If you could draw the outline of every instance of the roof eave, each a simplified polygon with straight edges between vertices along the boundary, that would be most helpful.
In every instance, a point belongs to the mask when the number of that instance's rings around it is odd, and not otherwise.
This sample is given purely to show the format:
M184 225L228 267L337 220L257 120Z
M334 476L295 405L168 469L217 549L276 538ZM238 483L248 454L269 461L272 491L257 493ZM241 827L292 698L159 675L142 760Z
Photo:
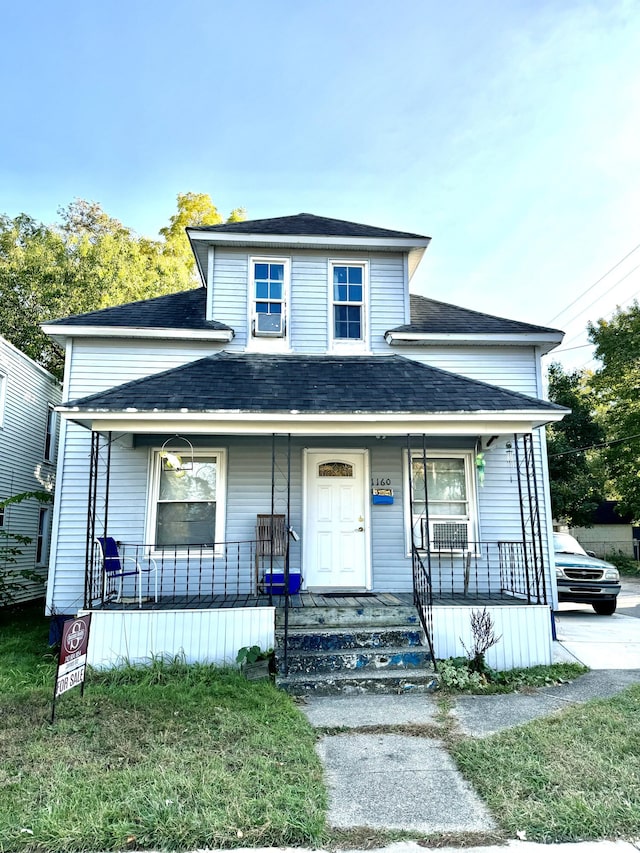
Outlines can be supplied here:
M64 345L65 340L71 337L98 338L126 338L178 340L198 340L220 342L226 343L232 340L235 334L232 329L224 330L202 329L184 329L153 327L154 328L115 326L66 325L44 324L40 328L60 345Z
M400 237L363 237L320 235L289 235L236 233L232 232L214 232L195 229L186 229L190 242L203 242L231 246L281 247L302 248L335 248L361 250L366 249L381 251L400 251L425 250L430 243L431 237Z
M470 344L484 346L538 346L543 350L543 354L550 351L561 343L564 336L563 333L553 334L523 333L431 333L407 332L390 330L385 333L385 341L392 346L412 345L423 346L438 345L449 346Z
M411 432L444 435L510 434L517 432L529 432L548 423L561 420L567 412L553 409L531 410L422 413L347 412L340 413L261 412L219 411L138 411L133 409L122 411L80 411L77 407L60 406L56 409L66 418L95 431L158 433L177 431L200 433L263 435L282 431L285 426L288 433L300 435L318 434L347 435L406 435Z

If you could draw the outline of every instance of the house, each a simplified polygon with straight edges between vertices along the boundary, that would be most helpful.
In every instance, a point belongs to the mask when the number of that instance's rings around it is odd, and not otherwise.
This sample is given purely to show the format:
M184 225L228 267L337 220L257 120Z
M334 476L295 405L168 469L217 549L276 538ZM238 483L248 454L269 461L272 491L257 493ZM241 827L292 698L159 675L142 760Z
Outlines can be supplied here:
M44 597L49 557L52 505L33 498L8 502L12 497L35 492L53 494L57 453L58 417L54 409L61 403L61 388L56 378L4 338L0 338L0 607ZM16 537L27 537L28 542L19 541Z
M503 639L493 663L509 666L551 662L551 607L555 602L544 424L561 419L567 410L544 400L539 358L562 340L561 332L464 309L409 293L411 279L429 243L429 237L305 214L291 216L187 229L202 281L198 289L58 320L43 326L66 350L60 467L48 607L60 613L93 612L90 660L99 665L157 654L184 654L188 659L231 660L242 645L274 646L277 619L285 663L302 610L320 625L338 616L347 622L363 610L380 620L385 606L405 606L402 618L423 626L431 657L462 653L459 637L468 637L471 610L487 606ZM121 572L116 572L99 544L110 538ZM347 665L358 668L370 661L358 658Z

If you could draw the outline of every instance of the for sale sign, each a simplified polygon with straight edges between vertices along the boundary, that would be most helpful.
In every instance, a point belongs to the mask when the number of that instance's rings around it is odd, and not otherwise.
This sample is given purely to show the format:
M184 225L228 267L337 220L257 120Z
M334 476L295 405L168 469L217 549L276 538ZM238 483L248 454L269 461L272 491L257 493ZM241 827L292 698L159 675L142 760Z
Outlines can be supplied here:
M57 672L54 699L76 686L84 685L86 666L87 652L91 614L64 621Z

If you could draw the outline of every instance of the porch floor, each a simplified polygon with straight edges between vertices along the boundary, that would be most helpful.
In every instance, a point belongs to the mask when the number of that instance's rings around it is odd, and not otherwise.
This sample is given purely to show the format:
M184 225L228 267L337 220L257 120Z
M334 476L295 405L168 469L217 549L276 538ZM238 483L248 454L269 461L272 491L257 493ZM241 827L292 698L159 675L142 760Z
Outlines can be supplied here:
M213 596L160 596L157 602L144 598L140 609L137 598L119 601L110 601L93 608L108 610L173 610L265 607L272 606L284 608L284 595L273 595L271 604L268 595L217 595ZM357 607L362 608L386 606L413 605L413 593L326 593L305 592L289 596L290 608L341 607ZM465 606L482 607L498 604L502 606L520 606L527 603L526 599L518 598L506 593L492 594L486 597L460 594L434 598L432 606Z

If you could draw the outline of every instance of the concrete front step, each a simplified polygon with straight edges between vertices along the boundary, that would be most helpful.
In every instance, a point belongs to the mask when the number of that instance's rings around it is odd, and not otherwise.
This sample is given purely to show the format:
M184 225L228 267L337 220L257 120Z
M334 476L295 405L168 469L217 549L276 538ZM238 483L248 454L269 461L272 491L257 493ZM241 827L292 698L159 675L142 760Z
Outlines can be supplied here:
M386 647L382 649L347 649L289 652L287 658L289 674L296 673L305 673L309 676L316 673L348 672L394 670L404 670L423 667L429 665L431 658L428 648L424 646L404 647ZM280 648L276 654L276 661L279 671L283 666L283 655Z
M436 679L433 669L426 667L408 670L391 670L377 671L373 670L345 671L309 674L305 673L291 673L286 676L276 675L276 685L293 695L331 695L343 693L380 693L384 694L419 693L428 693L436 688Z
M422 628L380 626L376 628L362 627L323 627L295 628L288 632L288 647L290 651L329 651L355 649L374 649L403 646L420 646L422 642ZM278 644L282 645L282 632L278 631Z
M348 626L353 629L357 627L385 627L413 626L419 629L421 624L415 606L396 605L386 606L380 605L368 607L338 606L290 608L288 621L289 629L310 627L335 627ZM284 611L281 607L276 610L276 628L284 628Z

